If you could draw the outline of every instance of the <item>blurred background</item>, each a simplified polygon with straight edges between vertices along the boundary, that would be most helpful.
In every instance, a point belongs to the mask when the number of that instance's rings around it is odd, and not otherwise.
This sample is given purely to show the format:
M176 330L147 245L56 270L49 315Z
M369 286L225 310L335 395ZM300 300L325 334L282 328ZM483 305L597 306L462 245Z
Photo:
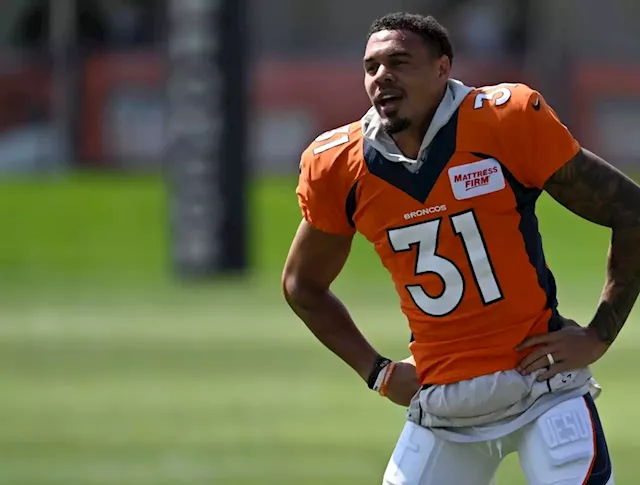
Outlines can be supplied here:
M315 484L378 484L403 423L404 410L370 394L359 378L320 345L287 308L280 293L280 271L300 217L294 192L300 153L317 134L359 118L368 107L362 84L361 61L367 28L376 17L398 9L433 15L449 28L455 49L454 76L472 86L522 81L541 91L579 141L634 177L640 176L640 30L640 2L627 0L533 0L323 0L0 0L0 204L3 224L0 249L0 483L12 485ZM594 312L603 281L609 233L576 218L543 195L538 209L548 260L559 282L561 311L585 324ZM605 391L598 401L614 461L617 484L636 484L640 478L636 457L640 450L635 386L640 337L635 311L617 343L593 368ZM364 332L382 353L404 359L409 332L387 274L366 242L358 237L352 255L335 288ZM500 471L499 485L524 484L513 456Z

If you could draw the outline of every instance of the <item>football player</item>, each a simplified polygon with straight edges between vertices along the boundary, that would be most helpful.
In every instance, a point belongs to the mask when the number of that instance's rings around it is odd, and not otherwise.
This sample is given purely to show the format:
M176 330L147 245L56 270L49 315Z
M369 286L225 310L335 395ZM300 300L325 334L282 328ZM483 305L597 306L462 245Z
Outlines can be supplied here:
M297 195L303 218L294 239L282 274L285 299L314 335L357 373L371 389L408 408L406 423L382 479L388 485L488 485L503 457L516 452L529 484L613 484L612 464L591 392L594 384L589 366L607 351L624 325L640 290L640 187L598 156L581 147L540 93L519 82L474 89L450 77L454 54L446 30L433 18L399 12L376 20L370 30L364 56L364 85L372 106L363 118L319 136L302 154ZM535 212L536 201L543 190L576 215L612 230L606 282L594 317L582 327L558 313L555 280L545 260ZM344 265L356 231L372 243L395 285L412 334L409 360L394 362L379 353L368 343L330 287Z

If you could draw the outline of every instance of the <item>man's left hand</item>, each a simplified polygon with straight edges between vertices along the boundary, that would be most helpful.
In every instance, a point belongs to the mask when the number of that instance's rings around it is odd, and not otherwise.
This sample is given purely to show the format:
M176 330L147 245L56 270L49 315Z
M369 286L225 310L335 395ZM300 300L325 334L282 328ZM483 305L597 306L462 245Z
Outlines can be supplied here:
M598 337L593 329L582 327L570 320L561 330L540 335L535 335L528 338L515 348L518 352L535 347L521 362L517 369L522 375L527 375L544 368L549 368L537 377L537 381L543 381L551 378L559 373L584 368L596 361L606 352L608 345Z

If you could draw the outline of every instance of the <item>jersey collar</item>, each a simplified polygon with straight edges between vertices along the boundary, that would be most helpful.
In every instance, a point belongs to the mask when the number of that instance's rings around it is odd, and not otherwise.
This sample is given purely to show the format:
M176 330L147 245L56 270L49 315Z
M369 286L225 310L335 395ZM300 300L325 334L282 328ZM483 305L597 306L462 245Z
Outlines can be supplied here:
M449 121L464 99L473 89L457 80L449 79L445 95L438 108L422 142L418 159L411 159L402 154L391 137L382 130L380 117L374 107L370 108L361 120L364 138L387 159L393 162L416 164L423 158L423 154L428 148L438 131Z

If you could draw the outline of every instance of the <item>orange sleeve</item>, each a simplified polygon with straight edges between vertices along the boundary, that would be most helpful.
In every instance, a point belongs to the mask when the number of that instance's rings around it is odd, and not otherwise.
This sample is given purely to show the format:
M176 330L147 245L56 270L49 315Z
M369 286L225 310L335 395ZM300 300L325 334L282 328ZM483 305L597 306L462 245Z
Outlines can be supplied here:
M339 179L339 171L335 165L340 162L330 157L316 156L310 149L303 153L301 160L298 185L296 191L303 218L309 223L321 231L333 234L350 235L355 234L355 229L348 220L346 208L348 189L345 190L345 184Z
M559 119L555 112L538 92L526 88L521 97L519 103L515 103L509 113L502 119L501 144L505 153L503 162L520 182L526 186L542 189L547 180L561 167L575 156L580 148L579 144L567 128Z

